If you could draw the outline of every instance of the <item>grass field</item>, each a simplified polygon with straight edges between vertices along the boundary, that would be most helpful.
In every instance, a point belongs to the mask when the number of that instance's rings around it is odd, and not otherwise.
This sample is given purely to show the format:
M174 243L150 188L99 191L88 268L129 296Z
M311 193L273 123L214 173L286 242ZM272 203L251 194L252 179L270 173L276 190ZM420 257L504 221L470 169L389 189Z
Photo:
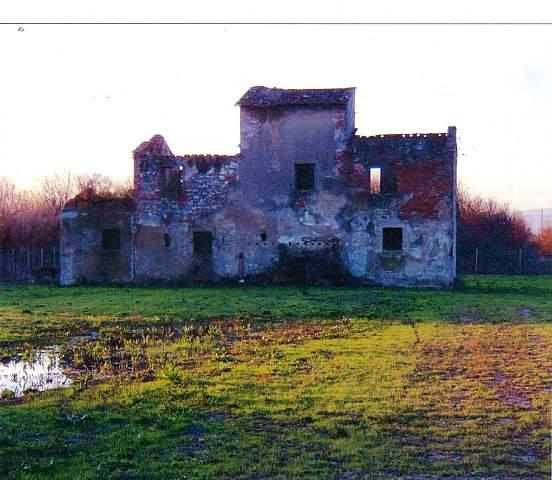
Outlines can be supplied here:
M4 392L0 401L0 478L5 479L326 479L350 480L379 478L431 479L444 478L529 479L550 478L552 371L552 277L523 277L473 276L463 278L458 289L444 291L371 288L279 287L208 288L165 288L0 286L0 356L30 358L39 347L58 345L74 383L70 388L28 393L19 400ZM94 331L100 336L84 337Z

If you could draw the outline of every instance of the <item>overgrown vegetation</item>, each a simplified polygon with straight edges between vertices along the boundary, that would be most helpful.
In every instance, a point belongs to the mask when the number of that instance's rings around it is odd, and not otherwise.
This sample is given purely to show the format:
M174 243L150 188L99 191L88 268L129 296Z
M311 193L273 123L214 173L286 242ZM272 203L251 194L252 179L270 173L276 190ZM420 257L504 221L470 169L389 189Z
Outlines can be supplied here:
M535 244L538 250L540 255L545 256L552 256L552 225L547 227L543 228L541 232L535 237Z
M515 213L507 203L502 203L490 198L485 198L471 194L465 187L459 187L457 193L457 256L458 270L462 273L473 273L475 268L475 251L478 250L477 273L490 273L511 274L520 273L519 254L521 250L523 262L520 269L525 273L539 273L537 251L534 246L532 235L524 219Z
M543 478L550 473L550 401L552 365L552 277L465 277L458 289L444 291L353 288L149 288L13 286L0 287L0 347L4 357L53 344L59 345L74 383L68 388L0 400L0 478L96 479L321 478L350 479L373 478Z
M18 189L10 179L0 176L0 248L11 248L35 246L43 246L57 244L59 240L59 221L58 214L69 200L80 192L87 192L88 196L113 197L125 197L131 192L131 181L118 182L105 175L97 174L89 175L83 174L77 175L66 172L43 177L32 190Z

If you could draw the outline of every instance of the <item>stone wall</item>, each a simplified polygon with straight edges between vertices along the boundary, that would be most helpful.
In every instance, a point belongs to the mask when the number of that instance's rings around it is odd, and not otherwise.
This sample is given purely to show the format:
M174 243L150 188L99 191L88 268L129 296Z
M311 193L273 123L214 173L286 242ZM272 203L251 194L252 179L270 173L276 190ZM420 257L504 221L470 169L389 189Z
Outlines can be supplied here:
M338 91L348 99L339 104L324 92L326 104L302 105L300 91L292 91L295 104L270 106L241 105L240 155L174 155L162 137L157 135L134 150L134 210L118 210L116 206L84 212L68 209L63 213L62 282L97 281L164 281L193 282L225 279L278 282L363 282L387 285L450 286L455 278L455 246L456 132L452 126L447 133L402 135L354 136L354 93ZM116 262L98 249L97 232L108 225L119 225L124 242ZM299 188L296 166L307 164L314 183L308 188ZM400 247L385 245L383 231L394 236ZM375 191L375 168L381 169L381 180Z
M352 185L351 194L357 209L350 222L351 235L344 245L345 261L353 275L387 285L415 285L428 286L451 285L456 274L456 132L452 126L446 134L387 135L371 137L357 137L351 142L350 151L353 164L344 175L346 184ZM384 251L382 243L382 230L387 227L403 228L403 251ZM367 174L370 168L376 166L382 169L381 193L374 195L369 194L366 185L369 181ZM358 175L364 179L359 182Z
M144 143L134 151L134 196L136 208L136 224L150 225L194 224L200 217L218 209L223 205L230 185L235 181L237 166L237 157L224 155L196 155L174 156L161 135L156 135L148 142Z
M134 277L133 266L132 209L128 202L110 201L95 205L91 204L75 205L65 209L60 215L61 228L60 245L60 282L63 286L78 283L122 283L132 281ZM102 230L118 230L120 237L119 248L104 248L102 236Z
M347 111L345 107L295 107L264 109L252 107L242 108L241 119L242 130L241 157L239 169L239 189L246 203L252 205L261 205L265 208L288 205L296 200L294 164L315 164L315 189L322 190L324 178L334 175L336 166L335 158L337 153L343 151L353 133L353 126L347 124Z

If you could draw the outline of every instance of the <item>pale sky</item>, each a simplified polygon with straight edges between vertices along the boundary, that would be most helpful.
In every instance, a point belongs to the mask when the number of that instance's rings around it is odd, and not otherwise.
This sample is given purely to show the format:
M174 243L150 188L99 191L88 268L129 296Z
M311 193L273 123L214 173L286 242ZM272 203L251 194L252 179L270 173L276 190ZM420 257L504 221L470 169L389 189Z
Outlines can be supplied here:
M552 207L552 26L512 26L390 25L386 26L170 25L23 25L25 31L18 31L18 25L0 25L0 176L10 176L20 187L29 187L37 177L56 171L97 172L118 177L132 174L131 150L158 132L163 135L174 153L238 153L239 136L239 109L234 104L251 85L293 88L356 87L356 125L359 134L446 132L448 125L457 125L459 154L458 161L459 179L474 192L508 201L517 209Z

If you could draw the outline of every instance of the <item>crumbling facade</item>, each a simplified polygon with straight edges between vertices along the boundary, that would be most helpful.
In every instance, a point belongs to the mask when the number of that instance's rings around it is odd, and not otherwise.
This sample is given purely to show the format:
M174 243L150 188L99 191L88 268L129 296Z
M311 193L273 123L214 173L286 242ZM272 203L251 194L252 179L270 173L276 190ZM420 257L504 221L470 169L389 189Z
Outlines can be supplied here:
M250 282L358 282L402 286L451 286L455 277L456 251L456 127L449 127L447 133L356 136L354 109L355 89L285 90L253 86L240 100L240 153L236 155L174 155L161 135L156 135L134 151L134 199L99 199L85 192L69 202L61 214L61 283L65 285L87 282L187 282L230 280Z

